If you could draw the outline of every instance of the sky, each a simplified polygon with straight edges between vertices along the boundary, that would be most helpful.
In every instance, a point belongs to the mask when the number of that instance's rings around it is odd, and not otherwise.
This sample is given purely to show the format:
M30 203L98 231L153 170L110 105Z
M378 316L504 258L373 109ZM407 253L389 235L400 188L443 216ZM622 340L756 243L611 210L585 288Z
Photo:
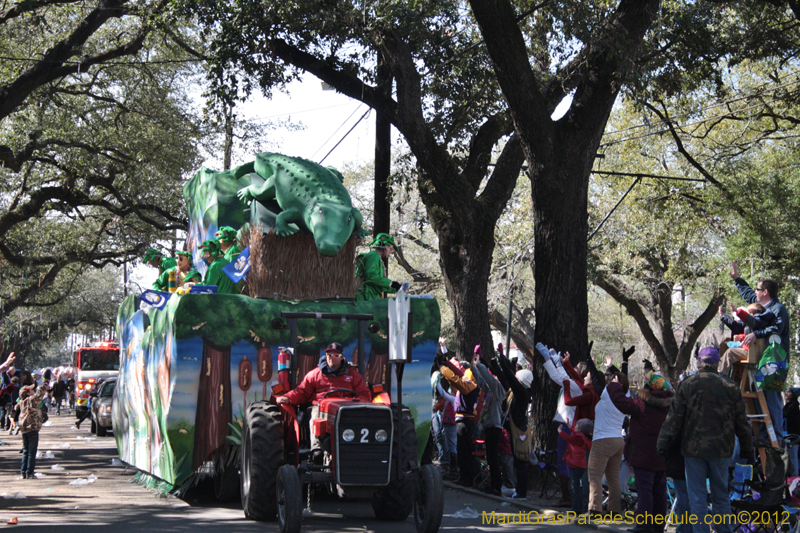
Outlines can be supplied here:
M275 150L286 155L305 158L320 163L324 157L324 164L339 167L348 162L371 162L374 156L374 138L375 112L370 112L362 119L369 109L366 105L332 90L323 90L321 81L309 74L301 80L293 82L287 86L288 93L275 91L271 100L259 95L239 107L237 111L243 118L265 122L289 120L293 123L304 126L304 130L292 131L281 129L275 131L275 137L268 140L276 144ZM213 160L206 162L207 166L220 167L219 163ZM248 161L233 161L234 166ZM393 139L398 138L395 130ZM351 133L346 133L354 127Z

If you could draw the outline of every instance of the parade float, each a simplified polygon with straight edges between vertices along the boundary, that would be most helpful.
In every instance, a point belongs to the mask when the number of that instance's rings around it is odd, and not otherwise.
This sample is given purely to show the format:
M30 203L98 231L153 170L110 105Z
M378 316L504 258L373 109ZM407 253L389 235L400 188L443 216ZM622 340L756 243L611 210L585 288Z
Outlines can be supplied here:
M221 173L202 168L183 188L190 219L187 247L202 270L200 244L226 225L238 229L241 248L249 251L231 262L250 269L237 286L242 294L173 293L155 301L129 295L119 310L117 324L120 347L120 367L113 408L113 429L121 460L178 490L202 473L213 475L220 500L238 498L242 482L239 463L248 409L259 401L266 405L278 383L298 384L306 373L316 367L324 349L331 341L343 344L346 357L361 372L378 403L407 407L416 435L415 465L430 432L431 400L429 376L439 339L440 313L437 301L427 296L402 293L396 298L354 301L359 284L355 274L356 250L363 233L361 214L353 206L338 172L302 159L275 154L258 154L254 162ZM403 311L392 310L402 299ZM293 316L318 318L297 321Z

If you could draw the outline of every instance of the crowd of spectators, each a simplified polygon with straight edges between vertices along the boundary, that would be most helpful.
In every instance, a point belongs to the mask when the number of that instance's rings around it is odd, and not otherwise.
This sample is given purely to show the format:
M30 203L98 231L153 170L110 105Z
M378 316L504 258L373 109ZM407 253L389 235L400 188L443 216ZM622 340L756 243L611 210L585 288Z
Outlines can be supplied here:
M739 363L748 360L748 350L759 338L780 346L789 354L789 317L777 296L778 286L773 280L760 279L754 290L741 276L734 262L730 275L747 308L731 307L731 316L720 311L722 323L729 327L732 335L741 335L741 343L723 346L722 357L719 344L695 349L696 371L684 373L673 383L646 358L635 375L628 375L628 362L635 348L623 350L620 369L607 357L604 370L598 369L591 355L573 366L569 352L562 354L540 343L535 346L546 375L562 389L553 419L558 425L558 469L562 490L560 505L569 506L573 512L601 516L622 514L622 493L630 482L636 491L636 515L642 517L630 531L637 533L663 531L664 525L655 518L668 514L668 477L674 490L676 515L697 515L698 525L677 523L679 533L710 531L702 516L708 514L730 514L729 478L734 462L755 463L755 439L767 435L753 435L736 372ZM472 354L451 356L442 341L431 371L433 402L432 435L438 461L444 476L471 488L479 478L474 452L483 447L489 472L488 493L526 499L529 485L529 465L539 462L532 453L531 404L546 389L536 382L526 359L515 362L504 357L502 344L489 358L478 345ZM763 391L776 436L788 453L787 477L798 477L798 437L785 439L786 435L800 435L800 388L790 388L782 399L780 391ZM731 527L724 524L716 527L717 533L727 533Z

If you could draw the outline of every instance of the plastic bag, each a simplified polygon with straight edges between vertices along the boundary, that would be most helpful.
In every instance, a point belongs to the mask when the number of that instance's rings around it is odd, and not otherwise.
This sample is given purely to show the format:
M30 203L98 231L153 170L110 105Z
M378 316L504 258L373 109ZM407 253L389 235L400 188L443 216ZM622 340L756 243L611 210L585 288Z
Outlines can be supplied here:
M785 350L776 342L772 342L765 350L758 365L754 378L758 386L765 391L783 391L785 387L788 370Z

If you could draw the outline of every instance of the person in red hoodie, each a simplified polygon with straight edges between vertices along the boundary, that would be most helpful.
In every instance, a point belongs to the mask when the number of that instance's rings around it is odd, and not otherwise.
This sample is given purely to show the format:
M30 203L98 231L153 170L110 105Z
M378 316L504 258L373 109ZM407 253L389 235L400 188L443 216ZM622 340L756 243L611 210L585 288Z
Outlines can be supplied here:
M572 510L577 514L586 513L588 506L588 491L582 490L581 482L587 467L587 461L586 457L591 448L592 443L593 421L585 418L577 421L572 434L567 433L565 424L560 426L559 436L567 442L567 448L563 460L568 464L570 473L570 487Z
M278 404L290 404L296 406L312 401L312 411L310 421L318 417L319 409L319 401L329 393L329 397L350 397L354 395L358 400L369 403L372 398L369 390L364 380L355 367L351 366L345 359L343 355L343 346L339 343L334 342L325 349L325 356L321 358L318 367L308 373L297 387L284 395L276 398ZM318 455L321 450L321 443L311 430L311 447L313 455ZM348 389L354 392L350 395L337 389Z

